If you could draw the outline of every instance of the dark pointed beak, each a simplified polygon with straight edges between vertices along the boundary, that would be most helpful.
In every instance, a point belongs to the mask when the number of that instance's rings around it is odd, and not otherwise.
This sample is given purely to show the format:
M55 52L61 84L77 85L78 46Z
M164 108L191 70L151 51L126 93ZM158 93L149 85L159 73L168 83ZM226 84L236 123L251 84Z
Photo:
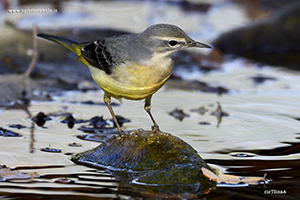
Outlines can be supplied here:
M205 48L212 48L210 45L203 43L195 41L194 41L188 45L188 47L192 47Z

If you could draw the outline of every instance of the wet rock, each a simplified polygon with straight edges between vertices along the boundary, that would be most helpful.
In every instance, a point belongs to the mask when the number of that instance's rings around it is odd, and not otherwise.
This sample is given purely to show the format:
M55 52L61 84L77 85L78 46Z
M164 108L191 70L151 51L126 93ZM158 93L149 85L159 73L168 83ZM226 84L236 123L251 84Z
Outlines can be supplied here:
M40 150L43 151L53 153L59 153L63 152L59 149L56 149L47 147Z
M70 179L64 178L65 179L60 179L55 181L55 183L66 184L74 184L75 182L75 181Z
M211 125L211 123L203 121L198 123L201 125Z
M100 116L97 116L93 117L89 120L90 124L88 124L94 127L105 127L107 124L106 120L103 119L103 116L99 117Z
M188 115L185 113L184 113L182 109L179 109L177 108L173 110L174 111L169 112L169 115L173 116L180 121L182 121L185 117L189 117L189 115Z
M65 123L67 124L69 128L73 128L75 124L79 124L88 122L90 120L76 119L71 115L73 114L68 113L65 119L61 121L61 123Z
M43 127L47 120L48 121L52 119L46 115L42 112L39 112L36 116L32 118L32 122L33 120L38 126Z
M149 131L139 130L127 137L114 137L95 148L82 153L77 154L71 158L73 162L101 169L105 168L114 175L122 180L127 180L132 187L141 187L145 190L151 188L151 191L164 191L165 194L184 193L190 192L194 194L200 193L211 184L201 173L201 167L211 169L192 147L180 139L170 134L160 134L158 144L156 135Z
M16 170L11 169L4 165L0 165L0 181L13 180L31 179L34 178L39 177L39 175L35 173L26 173Z
M106 127L107 124L108 126L107 120L104 119L103 116L99 117L100 116L96 116L94 117L93 117L89 120L86 121L89 122L89 126L81 126L81 127L77 129L80 130L86 133L97 133L95 134L106 132L115 128L111 127Z
M75 120L75 119L70 113L65 119L60 122L62 123L66 123L71 130L73 128L75 123L74 124Z
M116 115L117 120L120 126L122 127L123 124L127 122L131 122L132 121L128 119L123 117L124 116ZM114 125L115 128L116 126L113 119L110 119L110 120Z
M117 133L115 131L115 129L116 127L114 122L113 119L104 119L103 116L99 117L100 116L96 116L94 117L93 117L89 120L86 121L90 122L89 125L90 126L81 126L81 127L77 129L80 130L86 133L97 133L95 134L88 135L91 136L93 138L101 137L100 141L103 141L103 136ZM127 122L131 122L131 120L125 118L119 115L116 115L116 117L120 126L122 127L123 124ZM106 125L114 125L112 126L106 127L108 126ZM89 136L81 136L84 137L84 138Z
M9 137L22 137L22 135L13 131L6 129L5 129L1 127L0 128L0 136Z
M13 125L9 125L9 127L14 128L21 129L26 128L26 126L19 124L11 124Z
M300 30L300 2L298 1L277 11L267 20L230 31L222 35L213 42L214 47L218 49L225 54L230 54L236 57L244 57L252 60L258 62L270 65L281 66L287 67L296 70L300 70L300 36L299 38Z
M276 78L268 76L261 75L259 74L260 75L250 77L250 78L256 85L261 84L262 84L266 81L271 80L273 81L278 80Z
M82 145L75 142L68 144L68 146L73 147L82 147Z

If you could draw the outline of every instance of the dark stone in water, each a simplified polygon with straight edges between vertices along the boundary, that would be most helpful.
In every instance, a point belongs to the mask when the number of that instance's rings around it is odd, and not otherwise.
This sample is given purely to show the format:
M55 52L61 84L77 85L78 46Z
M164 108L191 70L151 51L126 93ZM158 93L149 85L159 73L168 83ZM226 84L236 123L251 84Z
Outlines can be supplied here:
M189 117L189 115L185 114L182 109L175 108L173 111L169 112L169 115L173 116L180 121L182 121L185 117Z
M94 127L105 127L107 124L106 120L103 119L103 116L99 117L100 116L96 116L94 117L89 120L91 126L92 125Z
M116 115L117 120L120 126L122 127L124 123L129 122L131 122L131 120L127 119L122 116L118 115ZM110 120L114 125L115 128L116 126L113 119Z
M211 169L206 163L191 146L182 140L170 134L160 134L158 144L157 141L157 136L150 131L139 130L134 133L131 133L129 137L115 137L111 138L102 144L95 148L82 153L77 154L71 158L73 162L97 168L105 169L121 180L127 180L127 183L132 187L142 188L148 191L149 187L152 192L159 192L164 191L165 194L172 194L187 193L200 194L213 184L208 179L204 177L201 171L201 166L211 170Z
M13 131L6 129L5 129L1 127L0 128L0 136L9 137L22 137L22 135Z
M211 125L211 123L203 121L204 122L199 122L200 125Z
M14 128L21 129L26 128L26 126L19 124L11 124L13 125L9 125L9 127Z
M60 122L63 123L67 123L68 126L71 130L74 126L75 122L75 119L70 113L65 119Z
M40 150L43 151L53 153L59 153L63 152L59 149L56 149L47 147Z
M68 144L68 146L73 147L82 147L82 145L75 142Z
M52 119L46 115L42 112L39 112L36 116L32 118L32 122L33 120L38 126L43 127L47 120L48 121Z
M267 76L260 75L254 76L250 77L250 78L256 85L261 84L262 84L266 81L270 80L273 81L277 80L276 78Z

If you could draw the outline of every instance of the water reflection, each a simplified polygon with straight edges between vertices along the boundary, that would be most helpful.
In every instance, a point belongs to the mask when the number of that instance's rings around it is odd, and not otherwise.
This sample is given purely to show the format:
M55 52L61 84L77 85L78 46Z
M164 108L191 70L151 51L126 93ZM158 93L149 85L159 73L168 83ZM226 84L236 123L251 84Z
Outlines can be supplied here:
M34 153L34 145L35 141L34 136L34 131L35 127L34 122L32 122L30 128L30 142L29 149L29 153Z

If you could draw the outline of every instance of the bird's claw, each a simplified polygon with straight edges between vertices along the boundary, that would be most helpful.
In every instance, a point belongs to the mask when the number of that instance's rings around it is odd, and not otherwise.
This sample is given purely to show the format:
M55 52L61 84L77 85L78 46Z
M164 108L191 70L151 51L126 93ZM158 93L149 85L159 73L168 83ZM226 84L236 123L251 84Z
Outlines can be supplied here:
M124 132L122 129L119 133L119 135L121 138L130 136L130 132Z
M133 135L136 135L144 131L145 130L141 128L136 130L130 131L126 131L126 132L122 130L121 131L120 133L119 131L119 137L124 138L125 137L129 137Z
M158 125L156 124L155 123L152 127L152 133L155 134L156 134L157 139L156 140L156 144L160 143L159 142L159 137L160 135L164 135L168 133L165 133L160 130Z

